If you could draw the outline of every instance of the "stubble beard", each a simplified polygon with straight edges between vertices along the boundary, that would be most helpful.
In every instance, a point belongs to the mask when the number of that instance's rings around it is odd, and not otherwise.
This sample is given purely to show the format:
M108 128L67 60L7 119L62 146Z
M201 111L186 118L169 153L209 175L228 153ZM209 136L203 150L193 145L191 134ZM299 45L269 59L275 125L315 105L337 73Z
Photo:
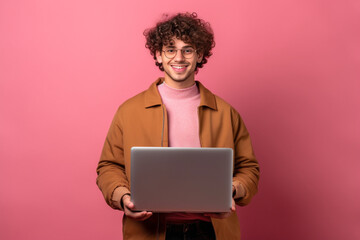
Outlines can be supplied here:
M170 77L173 81L178 82L184 82L190 78L192 74L194 74L195 71L191 72L188 72L184 77L180 78L174 78L165 68L164 70L165 74Z

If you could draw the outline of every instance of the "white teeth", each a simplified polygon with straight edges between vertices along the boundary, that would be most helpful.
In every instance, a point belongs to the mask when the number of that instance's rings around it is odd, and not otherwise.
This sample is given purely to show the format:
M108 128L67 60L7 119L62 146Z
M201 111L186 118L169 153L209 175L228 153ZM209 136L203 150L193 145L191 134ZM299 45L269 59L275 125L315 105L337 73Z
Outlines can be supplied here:
M173 68L180 69L184 68L184 66L172 66Z

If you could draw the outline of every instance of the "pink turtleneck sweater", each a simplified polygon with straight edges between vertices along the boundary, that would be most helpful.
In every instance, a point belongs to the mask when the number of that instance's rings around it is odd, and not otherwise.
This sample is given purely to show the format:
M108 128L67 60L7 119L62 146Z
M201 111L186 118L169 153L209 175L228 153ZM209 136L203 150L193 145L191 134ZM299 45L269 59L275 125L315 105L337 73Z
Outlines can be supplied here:
M197 109L200 103L200 94L196 84L188 88L182 89L176 89L169 86L165 82L157 87L167 111L168 120L169 136L169 147L200 147L199 132L198 116Z
M160 94L167 111L169 135L169 147L201 147L199 137L198 107L200 104L200 94L196 84L188 88L182 89L176 89L169 86L165 83L159 85L158 88ZM197 220L210 221L210 218L198 213L171 213L166 216L167 221L172 222L184 222L190 220Z

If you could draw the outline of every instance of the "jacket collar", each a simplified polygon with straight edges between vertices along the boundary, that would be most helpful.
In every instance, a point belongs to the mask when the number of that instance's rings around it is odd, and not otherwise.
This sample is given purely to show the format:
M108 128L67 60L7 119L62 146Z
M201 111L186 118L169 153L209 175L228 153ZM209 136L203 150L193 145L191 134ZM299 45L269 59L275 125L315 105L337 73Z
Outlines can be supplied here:
M157 88L157 85L161 84L164 80L164 78L158 78L155 82L151 84L151 85L147 91L145 91L145 108L162 105L162 100ZM205 106L210 108L214 110L217 110L215 95L213 94L198 81L196 81L196 83L199 89L200 95L200 106Z

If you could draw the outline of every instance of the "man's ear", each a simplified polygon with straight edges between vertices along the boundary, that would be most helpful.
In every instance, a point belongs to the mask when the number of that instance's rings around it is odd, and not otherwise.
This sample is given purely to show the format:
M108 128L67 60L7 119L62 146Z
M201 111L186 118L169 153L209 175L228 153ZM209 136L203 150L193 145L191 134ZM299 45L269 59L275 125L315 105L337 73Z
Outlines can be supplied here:
M199 52L198 54L197 52L198 58L197 59L197 63L200 63L202 61L203 57L203 52Z
M162 63L162 57L160 51L156 51L156 58L158 63Z

